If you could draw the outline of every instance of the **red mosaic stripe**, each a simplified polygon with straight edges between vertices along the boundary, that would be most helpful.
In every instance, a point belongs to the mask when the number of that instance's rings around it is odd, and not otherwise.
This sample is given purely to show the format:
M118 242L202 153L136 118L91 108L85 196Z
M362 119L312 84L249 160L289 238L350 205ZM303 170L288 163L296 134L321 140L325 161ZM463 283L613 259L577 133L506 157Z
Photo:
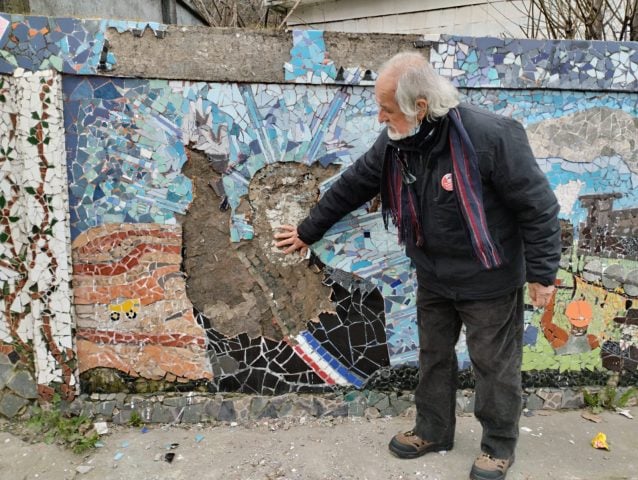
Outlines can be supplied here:
M334 379L315 362L299 345L294 345L293 347L296 353L311 367L313 371L329 385L333 385L336 383Z
M91 240L75 250L79 253L84 254L99 253L119 245L125 240L129 238L136 237L165 238L174 239L181 244L181 235L177 232L164 229L141 229L139 230L133 230L119 231L104 235Z
M136 344L134 345L148 344L182 348L194 345L205 348L206 344L205 338L197 336L177 333L151 334L147 334L132 332L122 332L107 330L81 328L77 330L77 338L79 338L100 344Z
M121 274L129 271L140 263L140 259L146 254L158 251L165 253L177 254L181 254L181 246L161 245L143 243L138 245L133 249L124 257L116 262L108 263L86 264L75 264L73 267L74 274L97 275L112 276Z

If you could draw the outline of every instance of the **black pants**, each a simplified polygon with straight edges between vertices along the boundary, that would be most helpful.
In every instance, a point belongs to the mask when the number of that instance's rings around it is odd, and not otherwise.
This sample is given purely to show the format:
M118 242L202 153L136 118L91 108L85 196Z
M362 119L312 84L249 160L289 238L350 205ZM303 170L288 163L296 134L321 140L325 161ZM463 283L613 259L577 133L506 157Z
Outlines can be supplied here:
M458 363L455 348L462 326L466 327L466 340L476 379L475 392L475 415L483 427L481 450L497 458L510 458L514 453L519 431L518 425L522 404L521 371L523 327L523 289L519 288L512 293L488 300L468 301L450 300L419 287L417 298L417 313L420 348L419 365L419 383L415 392L417 415L415 433L426 440L442 444L451 444L454 439Z

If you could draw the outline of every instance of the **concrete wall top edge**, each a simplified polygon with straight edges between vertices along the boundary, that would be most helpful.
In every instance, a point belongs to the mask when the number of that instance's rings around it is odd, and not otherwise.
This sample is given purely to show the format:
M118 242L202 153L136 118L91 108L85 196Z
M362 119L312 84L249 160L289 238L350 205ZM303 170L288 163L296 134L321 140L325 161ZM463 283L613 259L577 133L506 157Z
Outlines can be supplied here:
M118 59L112 70L102 73L106 75L116 76L209 81L276 83L286 83L283 66L290 60L292 31L256 30L229 28L215 28L195 26L168 26L163 39L146 33L140 37L128 32L119 33L112 28L107 33L111 51ZM417 35L385 34L359 34L332 32L325 32L324 36L329 57L338 68L358 66L374 70L395 53L408 49L414 49L414 42L421 38Z
M153 22L137 22L108 19L86 20L71 18L0 14L0 74L51 69L69 75L101 75L138 78L247 83L284 83L342 85L373 85L380 65L397 52L416 49L428 59L437 72L451 79L457 86L469 88L495 88L581 90L638 92L638 42L592 42L560 40L541 40L441 35L436 37L411 34L326 32L321 30L298 30L286 31L165 25Z

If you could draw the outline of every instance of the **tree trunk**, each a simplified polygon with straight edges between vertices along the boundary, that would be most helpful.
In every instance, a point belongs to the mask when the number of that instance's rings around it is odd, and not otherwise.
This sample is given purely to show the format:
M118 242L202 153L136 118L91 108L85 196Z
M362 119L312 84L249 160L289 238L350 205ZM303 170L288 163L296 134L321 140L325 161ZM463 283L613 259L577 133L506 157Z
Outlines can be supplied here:
M633 9L630 27L630 41L638 41L638 0L634 0L633 5Z
M605 2L604 0L592 0L588 17L586 20L585 36L587 40L600 40L604 39L603 22Z

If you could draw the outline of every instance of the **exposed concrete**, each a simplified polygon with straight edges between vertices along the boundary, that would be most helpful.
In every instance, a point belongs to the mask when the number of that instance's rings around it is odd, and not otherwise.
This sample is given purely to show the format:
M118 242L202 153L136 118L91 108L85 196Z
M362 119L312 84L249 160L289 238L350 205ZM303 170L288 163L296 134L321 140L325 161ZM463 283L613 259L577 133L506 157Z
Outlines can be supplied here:
M238 210L246 215L254 225L255 236L253 240L234 244L230 242L229 231L230 211L219 211L220 200L209 185L219 177L202 153L191 150L184 171L193 181L194 199L187 215L181 218L184 247L184 269L187 274L187 293L193 304L211 320L212 327L227 336L245 333L252 337L263 335L276 340L295 334L306 327L306 322L317 317L319 313L334 309L330 300L330 288L321 284L323 276L316 271L298 266L303 260L296 256L285 256L273 250L273 227L285 222L295 223L305 216L318 197L318 184L336 173L336 169L288 163L268 166L257 173L251 182L249 200L244 199ZM298 179L303 179L303 188Z
M117 62L114 69L103 74L114 76L189 80L270 83L284 83L284 63L290 61L290 50L292 46L292 32L222 28L169 26L163 39L156 37L148 30L141 37L128 33L120 34L111 28L106 35ZM375 71L386 60L399 51L415 49L413 43L421 37L417 35L359 34L329 32L324 35L329 59L334 61L337 68L362 66ZM424 54L428 54L427 49L417 49Z
M416 51L429 58L429 47L423 48L415 48L414 42L423 38L421 35L413 35L370 33L363 34L355 33L331 32L325 31L324 38L329 59L333 61L337 67L362 67L376 72L382 64L396 54L402 51Z
M0 0L0 12L10 13L17 14L25 14L29 13L30 9L29 0Z

